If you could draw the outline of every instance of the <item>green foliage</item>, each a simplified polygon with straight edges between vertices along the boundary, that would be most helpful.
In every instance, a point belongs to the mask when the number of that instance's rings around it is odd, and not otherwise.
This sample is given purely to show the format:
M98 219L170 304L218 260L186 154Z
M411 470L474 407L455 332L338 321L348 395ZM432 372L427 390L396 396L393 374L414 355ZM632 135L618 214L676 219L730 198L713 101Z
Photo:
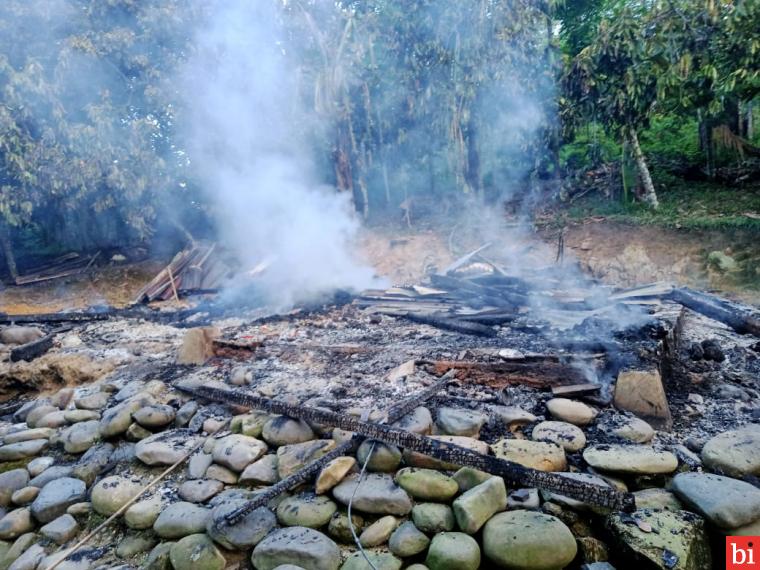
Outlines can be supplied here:
M594 42L598 26L603 16L609 9L610 0L567 0L559 3L555 11L555 17L560 23L560 34L562 50L564 54L572 58L576 56L587 46Z
M588 122L584 127L577 129L572 140L564 144L560 150L560 165L567 170L586 170L594 167L604 162L612 162L620 159L622 148L598 123Z
M677 160L684 160L691 163L698 163L701 152L699 147L698 130L698 124L695 118L681 117L674 114L668 115L654 115L651 119L649 127L641 132L641 144L643 149L648 155L662 159Z
M298 49L300 94L324 127L313 134L312 149L324 178L352 195L359 212L393 207L414 194L471 193L494 196L529 190L536 179L556 175L555 157L565 169L589 168L621 157L622 130L636 129L646 154L692 161L699 159L698 132L700 121L726 122L739 106L757 98L760 87L760 5L757 0L569 0L534 4L520 0L476 0L469 2L426 0L387 0L320 2L310 0L277 1L290 42ZM182 0L4 0L0 5L0 223L13 227L16 242L39 250L49 245L82 248L146 239L155 232L158 220L204 209L198 185L189 175L187 150L173 128L184 120L175 78L193 44L193 31L209 17L210 3ZM555 125L558 104L567 143L558 149ZM672 197L667 191L662 212L652 219L667 220ZM556 76L562 75L561 92L555 90ZM755 105L756 124L760 124L760 104Z
M479 0L467 3L426 0L374 0L370 2L332 2L261 0L278 2L291 49L298 51L300 94L325 125L310 141L324 175L342 191L352 192L357 209L367 214L371 205L395 207L412 193L503 191L504 186L521 184L535 167L544 163L543 114L551 105L555 69L550 66L547 14L518 0ZM0 8L0 222L45 234L38 238L77 249L150 237L159 218L178 214L183 205L200 203L196 184L188 176L184 144L172 130L184 117L174 81L192 43L194 30L210 15L211 3L176 0L6 0Z
M567 67L563 83L564 98L563 117L570 128L594 117L612 131L628 125L637 129L646 127L654 114L679 113L694 118L700 109L714 116L723 113L729 101L736 98L750 100L757 94L760 85L760 3L750 0L694 2L690 0L664 1L628 0L611 6L609 16L602 19L595 37L574 58Z
M660 206L657 210L652 210L639 203L625 203L618 201L602 200L595 196L589 196L576 202L568 210L568 215L572 218L581 219L592 216L603 216L611 220L647 225L654 224L687 229L747 229L760 231L760 220L745 214L760 211L760 188L733 189L707 182L686 182L661 172L658 177L663 180L662 189L659 190Z
M191 13L174 0L129 1L41 0L8 0L0 4L0 206L0 219L11 226L41 227L49 241L78 248L150 236L157 211L157 196L174 188L168 161L171 157L162 146L172 114L163 83L179 62L179 46L168 42L159 48L158 38L183 37L177 33Z

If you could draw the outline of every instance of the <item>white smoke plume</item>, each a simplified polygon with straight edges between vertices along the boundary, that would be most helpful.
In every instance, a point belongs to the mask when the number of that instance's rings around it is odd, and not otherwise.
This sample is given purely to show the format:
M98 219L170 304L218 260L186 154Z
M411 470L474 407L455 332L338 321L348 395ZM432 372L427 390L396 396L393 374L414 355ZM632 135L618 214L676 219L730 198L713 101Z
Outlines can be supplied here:
M226 246L233 248L243 265L252 268L264 260L270 263L260 279L267 302L284 306L339 288L359 290L375 285L372 269L358 261L351 247L359 227L348 198L317 182L309 150L309 141L319 132L320 124L298 96L298 46L291 45L279 25L278 2L274 0L227 0L215 3L209 13L211 17L198 32L181 82L186 110L185 131L193 169L217 208L219 230Z

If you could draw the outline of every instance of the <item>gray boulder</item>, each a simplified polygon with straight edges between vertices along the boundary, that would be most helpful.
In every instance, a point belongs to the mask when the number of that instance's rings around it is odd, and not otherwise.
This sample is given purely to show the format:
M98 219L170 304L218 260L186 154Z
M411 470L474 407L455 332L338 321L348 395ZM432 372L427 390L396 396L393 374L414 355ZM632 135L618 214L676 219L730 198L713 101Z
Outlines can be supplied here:
M430 543L430 539L415 526L411 520L403 523L394 531L390 537L388 546L391 552L397 556L405 558L406 557L414 556L424 551Z
M479 437L480 431L482 427L488 419L486 415L480 412L464 409L445 407L441 407L438 409L436 422L442 434L458 436Z
M278 566L284 564L293 564L308 570L338 570L341 562L340 551L336 543L322 533L306 527L292 527L274 531L254 548L252 556L252 563L257 570L273 570Z
M149 466L166 465L171 465L178 461L198 443L198 438L188 429L176 429L162 432L141 440L135 446L135 454L138 459Z
M224 488L224 484L219 481L207 479L195 479L183 482L178 489L178 494L183 500L194 503L203 503L220 492Z
M26 469L21 468L10 470L0 474L0 507L9 507L13 493L27 486L29 482L29 474Z
M76 503L84 501L86 496L86 487L84 482L78 479L68 477L64 477L51 482L44 486L37 497L31 505L31 512L37 520L43 523L47 523L64 514L68 507Z
M516 510L497 514L486 523L483 532L483 550L486 557L498 566L528 570L545 570L565 567L575 558L577 551L576 541L570 529L557 518L541 513L523 510Z
M79 529L78 525L74 517L69 514L64 514L45 525L40 530L41 534L60 545L64 544L74 537L78 533Z
M453 503L453 509L459 528L467 534L474 534L497 512L505 510L507 505L507 496L504 481L501 477L492 477L461 495Z
M93 509L98 513L105 516L109 516L113 514L134 497L142 489L142 485L138 482L119 476L109 476L99 481L91 490L91 501Z
M476 540L467 534L454 532L445 532L436 535L431 542L425 562L430 570L476 570L480 567L481 557L480 548Z
M153 526L153 530L159 537L169 539L175 539L184 537L190 535L204 532L211 514L210 510L188 502L179 502L171 504L160 513Z
M276 511L278 521L284 526L302 526L317 529L327 524L337 509L337 505L327 496L310 493L304 493L284 498L278 505Z
M238 508L246 504L246 499L238 499L225 502L217 506L212 510L211 515L207 522L206 531L213 540L222 546L230 550L235 549L244 550L256 545L276 526L277 522L275 515L266 507L260 507L249 513L233 525L225 524L225 517Z
M278 446L302 443L314 439L315 435L311 427L304 421L284 416L274 416L266 421L263 427L261 435L262 439L271 445Z
M174 544L170 550L170 559L172 567L176 569L189 570L223 570L226 565L226 560L222 554L209 537L204 534L193 534L183 538Z
M712 469L721 471L731 476L740 477L746 475L760 475L760 424L751 424L736 430L732 430L721 433L706 442L700 455L706 466Z
M20 508L11 511L6 514L0 520L0 540L4 540L13 539L33 530L35 525L29 508Z
M132 418L142 427L150 429L154 429L164 427L175 420L176 412L171 406L163 404L154 404L145 406L132 413Z
M697 473L680 473L672 480L672 490L681 501L704 516L712 523L721 528L730 529L746 525L760 518L760 489L748 483L728 477L711 474Z
M62 431L62 438L65 450L69 453L81 453L86 451L92 447L100 438L100 422L96 420L78 422Z
M10 462L25 459L39 455L49 444L48 440L44 439L37 439L0 446L0 462Z
M239 473L252 463L261 457L268 449L265 443L255 438L239 434L234 434L225 437L217 441L214 446L212 454L214 461Z
M347 477L333 489L333 495L341 503L347 506L353 495L353 508L363 512L373 514L388 514L403 516L409 513L412 509L412 501L408 494L396 484L390 475L370 473L359 484L358 475L354 475Z

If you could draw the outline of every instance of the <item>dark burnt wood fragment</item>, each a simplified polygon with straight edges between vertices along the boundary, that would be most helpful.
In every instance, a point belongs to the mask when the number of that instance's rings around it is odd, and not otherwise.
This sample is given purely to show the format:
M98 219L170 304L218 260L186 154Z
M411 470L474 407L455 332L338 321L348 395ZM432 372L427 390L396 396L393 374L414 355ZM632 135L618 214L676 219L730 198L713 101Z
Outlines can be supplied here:
M198 397L216 401L230 402L326 425L332 425L344 430L351 431L371 439L424 454L448 463L469 466L504 478L512 484L521 487L537 487L591 504L615 510L635 511L635 499L633 495L610 488L570 479L557 474L534 470L515 463L475 452L459 446L384 425L370 423L351 417L320 409L303 406L295 406L275 400L255 396L245 391L221 389L205 386L190 388L177 386Z
M298 471L265 490L243 506L228 514L225 518L226 524L235 524L259 507L266 506L274 499L280 495L296 487L309 481L325 466L334 459L355 451L364 438L356 434L348 441L341 444L320 458L308 464ZM399 420L408 414L441 391L449 382L449 378L443 378L422 391L392 407L387 412L387 422L392 423Z
M445 330L464 334L488 337L495 337L497 334L495 330L488 326L473 322L459 320L447 317L409 313L400 316L410 321L431 326Z

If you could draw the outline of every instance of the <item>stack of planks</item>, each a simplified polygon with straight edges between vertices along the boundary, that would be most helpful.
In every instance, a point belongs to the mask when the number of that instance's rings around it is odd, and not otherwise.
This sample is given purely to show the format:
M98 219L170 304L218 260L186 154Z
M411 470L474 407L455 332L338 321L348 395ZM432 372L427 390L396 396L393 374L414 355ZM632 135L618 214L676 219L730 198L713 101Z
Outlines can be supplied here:
M71 253L63 255L44 265L28 269L26 273L15 278L15 285L26 285L85 273L99 257L100 251L93 255L87 256L82 256L76 253Z
M216 243L206 244L196 243L190 247L177 253L170 263L152 280L140 290L135 299L135 303L144 303L159 300L178 299L182 295L190 293L215 292L230 273L230 267L217 256L213 256L216 250Z
M382 291L367 291L354 302L369 311L404 318L463 333L490 336L495 332L491 327L515 322L531 316L561 329L569 328L617 303L609 300L610 291L597 285L594 296L574 283L573 288L568 288L561 276L561 271L550 267L532 271L529 277L508 274L503 268L483 256L483 251L491 244L486 244L456 261L439 274L431 275L428 284L393 288Z
M547 327L568 332L590 318L604 318L614 322L623 321L623 315L638 305L642 316L665 303L680 305L727 325L739 333L760 337L760 312L754 308L722 299L710 294L661 282L616 291L587 278L566 279L560 266L548 266L518 275L510 275L506 270L482 255L489 243L459 259L439 274L433 274L425 285L393 287L386 290L369 290L353 302L368 312L398 317L465 334L495 336L494 326L505 326L530 332L539 332Z

